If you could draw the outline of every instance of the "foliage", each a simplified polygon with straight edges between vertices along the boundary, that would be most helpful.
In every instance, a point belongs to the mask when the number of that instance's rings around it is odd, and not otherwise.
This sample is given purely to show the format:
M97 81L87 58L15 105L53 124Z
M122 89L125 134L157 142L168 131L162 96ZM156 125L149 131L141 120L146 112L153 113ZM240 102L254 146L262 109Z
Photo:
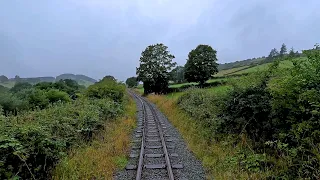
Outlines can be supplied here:
M174 81L176 83L181 83L185 82L185 80L184 76L185 70L183 66L177 66L177 67L173 69L170 73L170 80Z
M146 48L141 54L140 61L140 65L137 69L138 81L143 81L144 91L146 95L152 92L161 93L165 92L168 87L168 83L170 75L169 71L177 64L172 62L175 57L167 50L169 48L163 44L154 44L156 45L151 45Z
M22 111L28 109L28 103L25 101L20 99L16 96L8 92L1 92L0 95L0 106L2 106L2 109L5 115L13 114L15 115L20 111Z
M32 85L26 82L19 82L15 84L13 88L10 89L10 92L15 93L16 93L24 89L28 89L32 88Z
M216 63L217 59L216 54L217 52L211 46L207 45L198 45L196 49L194 49L189 53L186 65L185 66L185 77L188 82L199 82L200 84L204 84L204 82L208 80L213 75L218 72L217 68L218 64Z
M281 47L279 55L281 56L279 57L284 57L284 56L287 52L287 48L285 44L283 43Z
M50 103L63 102L70 102L71 100L68 94L65 92L53 89L52 89L47 92L46 91L46 96Z
M1 93L9 91L9 88L3 87L5 86L0 85L0 93Z
M293 60L293 68L284 70L282 69L278 70L279 61L275 61L273 65L269 67L268 71L256 75L254 83L250 81L245 82L240 79L233 85L233 89L226 94L214 94L201 90L190 90L179 98L178 105L194 119L198 123L202 125L205 136L207 140L214 139L220 141L224 139L227 134L238 138L240 144L243 140L243 136L247 137L246 144L243 150L248 149L254 153L250 156L241 154L229 158L236 163L244 163L244 169L252 171L264 171L265 168L274 170L274 174L269 178L302 179L319 179L320 175L320 149L319 132L320 126L319 122L320 114L320 88L319 84L320 76L320 50L316 48L302 52L307 59L297 59ZM273 157L273 161L266 161L261 155L265 153L269 158Z
M137 87L138 83L138 82L136 77L131 77L127 79L126 82L126 83L129 88L136 87Z
M113 81L117 81L115 77L110 75L105 76L103 79L108 79Z
M125 110L126 116L117 119L113 121L109 121L103 124L104 129L94 134L93 141L89 144L83 145L79 148L72 149L68 157L62 159L57 166L54 171L52 180L53 179L57 180L62 179L113 179L114 172L125 167L128 158L127 154L130 147L130 143L131 135L136 123L136 105L132 98L125 98L126 106Z
M93 85L89 86L85 93L87 97L92 98L109 98L116 102L121 102L123 101L123 97L125 92L125 88L124 84L119 83L107 77L98 82Z

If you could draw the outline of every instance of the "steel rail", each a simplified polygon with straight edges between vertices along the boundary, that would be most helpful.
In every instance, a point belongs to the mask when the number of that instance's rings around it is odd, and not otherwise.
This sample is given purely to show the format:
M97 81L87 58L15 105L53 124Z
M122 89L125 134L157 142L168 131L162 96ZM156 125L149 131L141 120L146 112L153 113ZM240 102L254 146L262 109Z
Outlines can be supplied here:
M140 150L139 161L137 169L136 180L141 180L143 167L144 156L144 152L145 136L145 129L146 113L145 105L144 103L139 96L138 96L134 93L132 93L136 98L140 100L142 107L143 116L142 127L142 135L141 146Z
M156 114L155 110L152 106L148 101L141 97L140 97L133 92L130 92L141 102L143 111L143 124L141 148L139 160L139 162L137 170L136 180L141 180L143 167L143 163L144 159L143 160L144 154L145 134L145 129L146 131L145 125L147 116L145 103L149 107L151 111L153 116L154 116L161 141L162 146L165 158L166 164L166 168L168 173L169 179L170 180L174 180L174 177L170 160L169 155L165 141L164 136L164 134L161 127L160 121L157 114Z
M163 149L165 157L167 172L168 172L169 180L174 180L174 177L170 160L169 155L166 144L164 139L164 135L161 127L160 121L157 114L156 113L154 109L150 103L148 101L144 100L145 102L149 107L152 112L153 116L154 116L157 123L157 125L159 132Z

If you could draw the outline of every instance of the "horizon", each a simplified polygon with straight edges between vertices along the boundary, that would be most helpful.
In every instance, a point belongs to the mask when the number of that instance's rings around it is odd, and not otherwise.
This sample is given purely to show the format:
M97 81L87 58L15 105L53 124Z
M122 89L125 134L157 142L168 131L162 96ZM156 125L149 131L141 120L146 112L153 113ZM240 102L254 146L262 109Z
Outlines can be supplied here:
M2 63L0 67L0 73L12 78L16 75L22 77L55 77L63 73L80 74L96 79L100 79L107 75L112 75L117 79L123 81L127 78L136 75L136 67L138 67L140 54L148 45L159 43L165 44L171 53L177 57L173 60L179 65L184 65L189 52L200 44L207 44L213 47L217 52L219 64L234 62L256 57L267 56L272 48L280 48L282 43L286 43L288 50L292 47L299 51L312 48L320 38L319 32L320 28L320 13L317 9L320 4L318 0L313 0L306 2L284 0L280 2L265 0L260 1L248 0L239 2L235 0L203 0L197 1L191 0L179 1L158 0L154 1L138 0L131 1L121 0L117 1L89 0L68 0L46 1L35 0L25 1L13 0L0 2L0 15L2 20L0 24L0 59Z

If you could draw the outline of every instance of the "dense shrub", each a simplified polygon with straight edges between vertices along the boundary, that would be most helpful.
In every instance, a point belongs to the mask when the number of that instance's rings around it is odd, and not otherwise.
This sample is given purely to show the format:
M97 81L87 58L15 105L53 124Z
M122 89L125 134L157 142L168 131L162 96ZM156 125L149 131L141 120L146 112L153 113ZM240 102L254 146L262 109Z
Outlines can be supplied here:
M87 90L86 91L86 96L90 98L109 98L116 102L122 102L125 91L125 85L117 82L109 78L105 78L100 81L96 83L93 85L89 86Z
M82 87L72 80L61 80L55 83L40 83L34 86L17 84L15 88L9 92L0 93L0 179L48 179L52 169L61 158L67 155L67 151L72 147L81 145L91 140L94 132L102 128L104 122L113 119L123 113L123 98L125 89L124 85L111 80L105 79L91 87L87 92L90 98L77 93L81 92Z
M14 87L13 86L10 90L10 92L15 93L19 92L20 91L25 89L29 89L33 87L32 86L30 83L24 82L19 82L15 84Z
M32 178L33 176L37 179L45 179L53 166L60 158L66 155L67 149L75 145L80 145L83 140L90 140L94 132L101 128L104 121L112 119L122 113L122 105L106 99L92 100L81 99L83 100L78 100L73 103L60 104L54 105L41 111L32 111L20 116L0 117L0 155L0 179L6 179L15 176L15 175L24 179Z
M63 102L67 102L71 101L71 100L68 94L65 92L53 89L50 90L45 94L47 99L48 99L50 103Z
M15 115L20 111L22 111L28 109L28 102L25 101L20 99L16 96L8 92L2 92L4 93L0 93L0 105L1 105L5 115L13 114Z
M292 69L284 71L277 71L278 62L274 63L267 72L256 76L256 78L248 81L245 77L243 81L238 79L234 85L232 91L227 94L220 96L207 93L202 90L195 90L189 91L182 96L178 101L179 106L195 119L201 123L207 136L218 140L222 137L229 134L243 142L243 137L249 138L250 142L250 150L258 154L257 159L262 153L267 153L269 157L274 157L273 164L268 163L269 168L273 167L275 172L271 178L276 178L295 179L299 178L320 179L320 173L320 84L320 50L315 49L302 52L308 59L295 61ZM259 169L263 169L266 164L260 162ZM239 158L233 158L243 161L241 152ZM250 157L255 157L255 155L250 155Z

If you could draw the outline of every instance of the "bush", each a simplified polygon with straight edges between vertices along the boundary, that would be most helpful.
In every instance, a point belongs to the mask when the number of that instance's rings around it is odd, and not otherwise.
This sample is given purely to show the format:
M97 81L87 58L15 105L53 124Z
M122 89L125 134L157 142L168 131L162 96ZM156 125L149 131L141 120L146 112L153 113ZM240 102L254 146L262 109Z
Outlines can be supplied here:
M68 94L65 92L53 89L50 90L45 94L47 99L48 99L50 103L63 102L70 102L71 100Z
M5 115L13 114L15 115L19 112L28 109L28 102L25 101L20 99L16 96L8 92L4 92L6 93L0 93L0 105L1 105Z
M32 85L26 82L19 82L15 84L14 87L13 86L10 90L10 92L15 93L19 92L20 91L25 89L29 89L32 88Z
M111 79L107 78L106 78L98 82L93 85L89 86L86 92L86 96L90 98L96 98L100 99L103 98L107 98L111 99L116 102L122 102L123 100L124 95L125 91L125 85L117 82Z
M319 121L320 117L320 50L317 48L303 52L307 59L294 61L294 68L284 71L278 71L277 66L279 63L276 61L266 72L260 75L256 75L255 79L244 78L243 81L237 80L232 91L227 96L218 96L199 90L187 91L178 101L179 106L189 114L203 126L208 138L215 138L216 140L228 134L238 138L241 143L243 135L249 139L250 149L257 154L250 155L250 158L243 162L243 155L237 161L248 163L246 166L251 166L255 169L259 169L263 170L266 161L260 155L266 152L269 157L274 156L273 164L268 164L269 169L273 167L274 172L272 178L277 178L294 179L298 178L305 179L320 179L320 125Z
M28 112L23 115L14 117L12 116L4 117L0 117L0 179L7 179L15 176L24 179L47 179L51 169L62 157L66 156L67 150L74 146L79 146L84 141L91 140L93 133L101 128L104 121L112 119L122 113L122 105L106 99L101 99L91 100L83 99L78 100L73 103L59 104L54 105L44 110Z

